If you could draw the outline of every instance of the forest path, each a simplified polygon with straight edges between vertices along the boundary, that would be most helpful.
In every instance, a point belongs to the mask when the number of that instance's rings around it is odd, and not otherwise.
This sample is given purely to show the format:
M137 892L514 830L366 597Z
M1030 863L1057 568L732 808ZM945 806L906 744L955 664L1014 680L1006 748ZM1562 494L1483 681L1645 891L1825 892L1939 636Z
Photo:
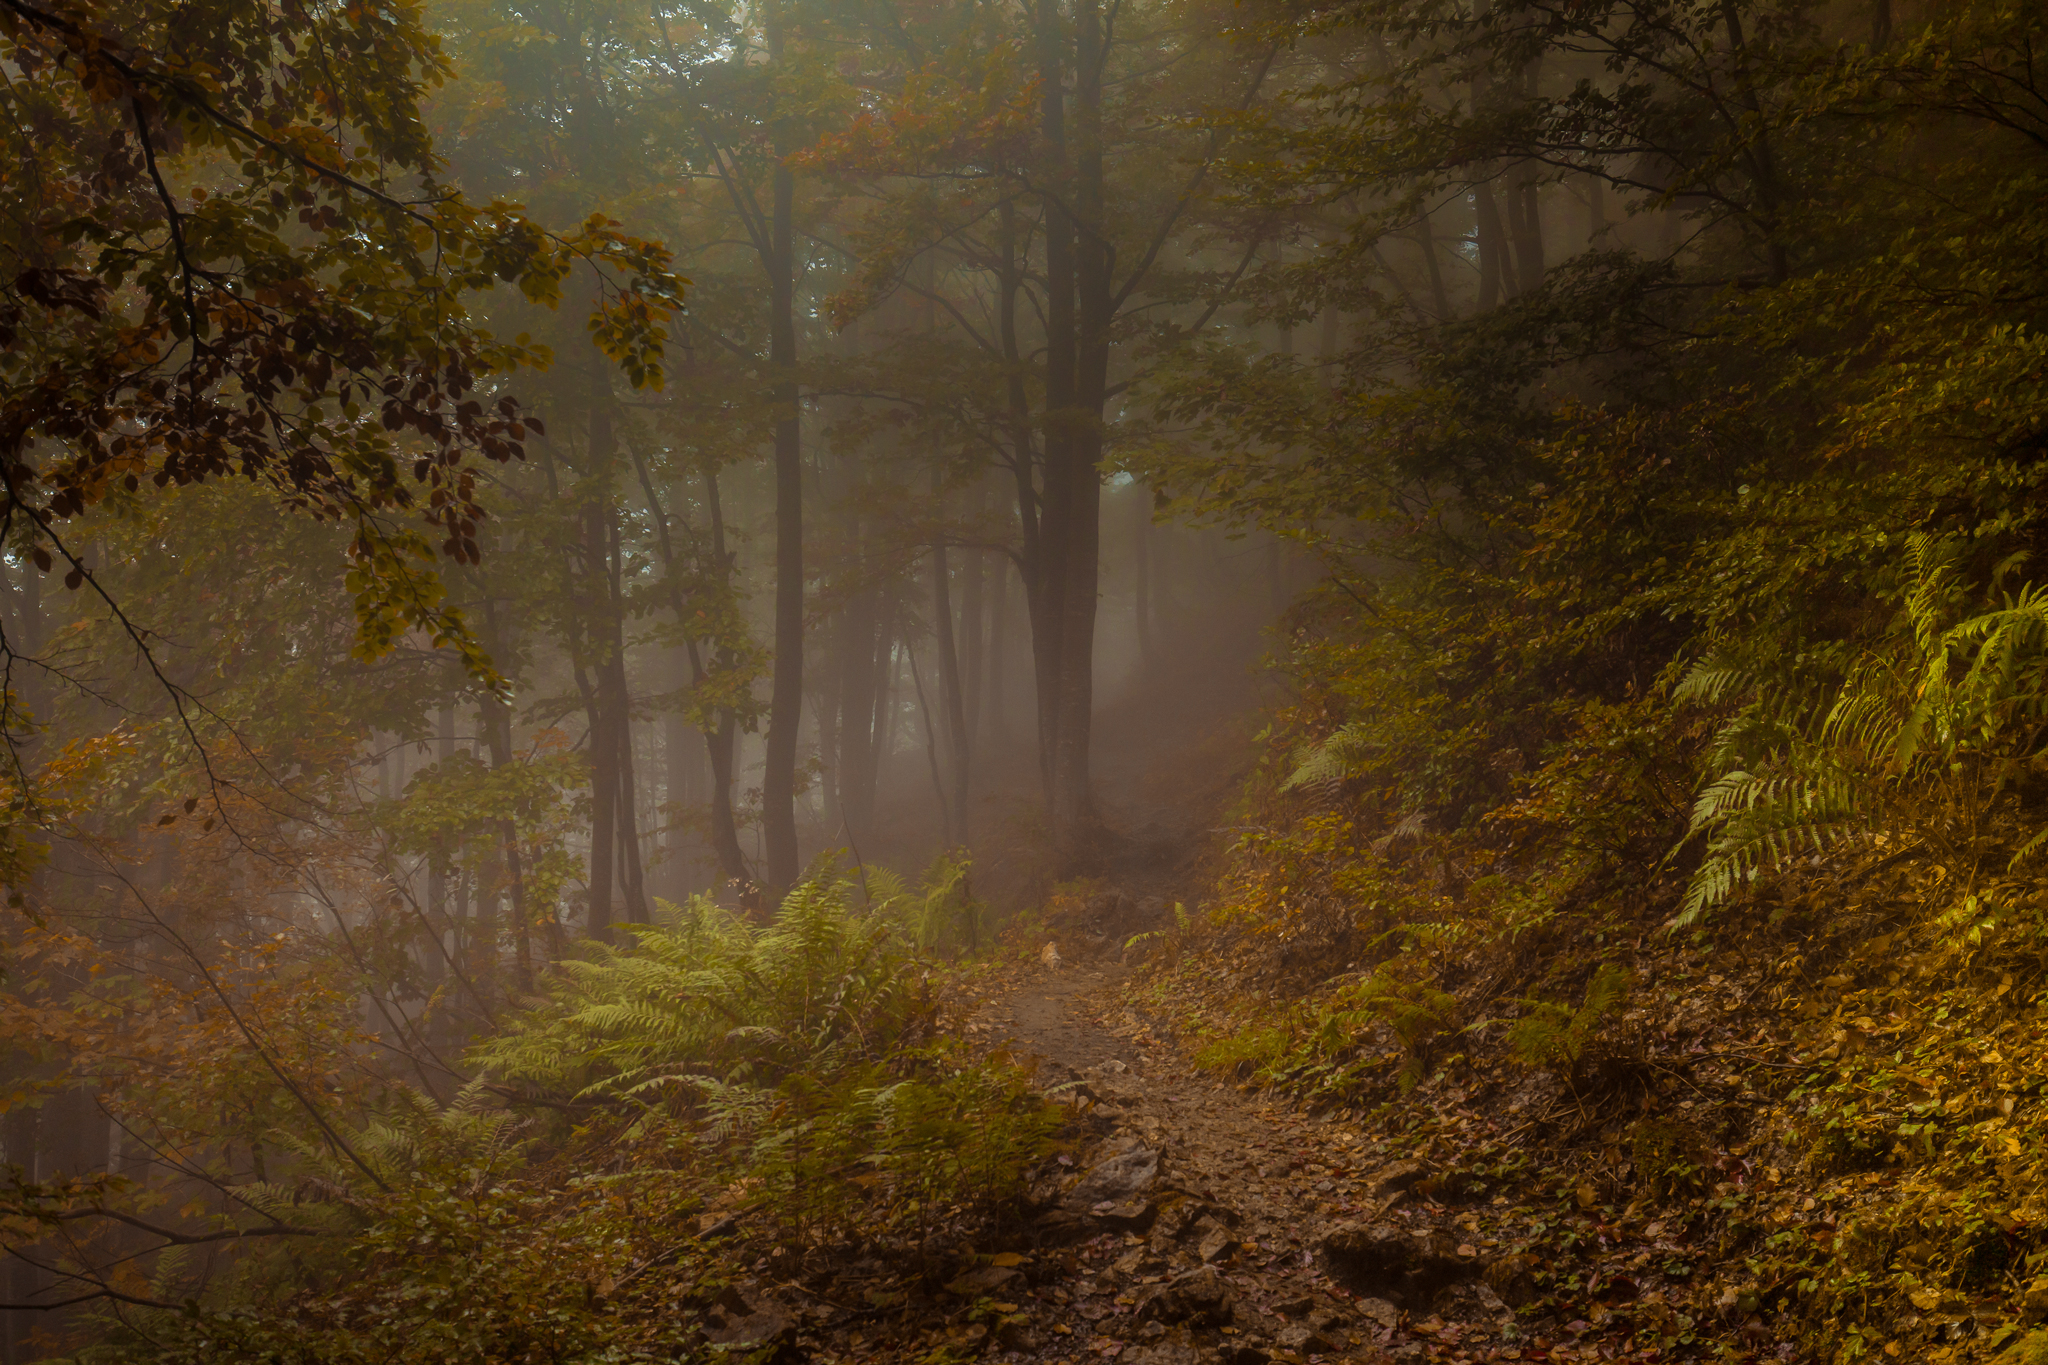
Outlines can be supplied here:
M990 1358L1011 1362L1116 1361L1121 1365L1262 1365L1266 1362L1518 1359L1507 1308L1478 1277L1477 1253L1436 1230L1445 1210L1424 1203L1399 1209L1417 1164L1374 1157L1354 1130L1223 1083L1204 1073L1124 1002L1120 967L1083 963L1026 972L969 1020L976 1035L1036 1061L1041 1085L1074 1110L1075 1151L1033 1191L1041 1210L1030 1231L1039 1246L1020 1281L996 1292L1017 1296L1021 1319L1002 1329Z

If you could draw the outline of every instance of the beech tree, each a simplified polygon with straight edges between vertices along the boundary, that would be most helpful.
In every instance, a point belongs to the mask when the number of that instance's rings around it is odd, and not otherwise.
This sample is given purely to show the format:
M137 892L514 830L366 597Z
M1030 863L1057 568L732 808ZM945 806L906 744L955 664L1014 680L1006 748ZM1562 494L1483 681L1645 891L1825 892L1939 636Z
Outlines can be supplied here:
M810 136L819 94L820 56L805 46L821 19L800 6L777 0L758 11L732 16L680 11L663 25L660 61L677 130L677 172L704 177L727 203L731 223L753 254L765 292L765 357L771 378L774 549L773 670L767 709L761 816L765 843L765 882L778 891L794 885L800 869L795 803L798 741L803 724L806 578L802 417L798 378L798 210L793 157ZM720 334L716 343L743 352L752 346Z
M868 367L863 390L906 409L914 426L1008 472L1018 538L1009 546L1025 586L1033 653L1041 782L1050 822L1071 857L1084 857L1099 832L1090 763L1103 480L1111 471L1117 404L1162 342L1209 325L1242 272L1204 256L1205 232L1214 224L1213 173L1230 143L1226 129L1198 125L1217 110L1246 111L1257 104L1276 49L1210 12L1169 6L1115 7L1079 0L1073 5L888 17L890 42L870 48L877 94L846 130L826 139L807 159L859 183L861 213L848 232L862 259L856 283L835 302L843 322L899 289L927 299L945 314L945 343L960 352L939 361L932 339L904 337L896 364ZM1247 262L1264 240L1256 229L1232 248Z

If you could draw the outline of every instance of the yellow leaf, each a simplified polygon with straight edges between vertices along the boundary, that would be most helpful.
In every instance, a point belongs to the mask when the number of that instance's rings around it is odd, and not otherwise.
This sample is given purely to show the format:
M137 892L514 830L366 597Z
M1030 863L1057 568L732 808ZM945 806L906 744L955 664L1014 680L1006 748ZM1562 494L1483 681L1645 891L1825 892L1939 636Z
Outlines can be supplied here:
M1014 1267L1025 1263L1027 1259L1024 1255L1012 1252L1006 1252L993 1256L990 1263L996 1267L1005 1268Z

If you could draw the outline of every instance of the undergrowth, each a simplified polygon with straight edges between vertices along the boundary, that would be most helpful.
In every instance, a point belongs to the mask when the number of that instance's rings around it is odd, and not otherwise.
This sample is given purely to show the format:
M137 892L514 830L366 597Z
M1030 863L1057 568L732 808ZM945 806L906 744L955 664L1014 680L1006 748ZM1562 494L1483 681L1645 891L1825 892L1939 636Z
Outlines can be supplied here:
M1892 648L1919 693L1850 694L1882 671L1864 664L1824 706L1771 722L1838 736L1844 709L1897 706L1877 748L1892 762L1853 809L1859 833L1731 848L1726 801L1704 800L1694 816L1672 790L1678 759L1697 763L1710 792L1735 740L1760 726L1757 707L1707 718L1666 698L1581 706L1565 739L1452 821L1402 812L1420 769L1407 757L1390 769L1348 731L1337 745L1307 751L1277 731L1264 784L1250 792L1227 874L1192 930L1194 951L1160 961L1133 989L1195 1042L1199 1062L1248 1086L1276 1088L1364 1127L1382 1157L1426 1157L1428 1197L1455 1203L1483 1190L1524 1205L1518 1255L1536 1270L1523 1317L1577 1318L1637 1349L1744 1356L1767 1340L1817 1360L2032 1358L2043 1351L2048 1284L2048 897L2036 874L2035 695L2048 653L2030 638L1928 624L1923 603L1907 603ZM1980 638L2023 657L1954 659L1951 694L1927 685L1929 649ZM1989 698L1990 674L2009 677L2010 701Z
M131 1307L106 1322L106 1360L396 1362L689 1360L719 1357L707 1320L748 1266L795 1267L863 1253L915 1279L945 1261L957 1232L1003 1218L1021 1189L1025 1170L1045 1155L1059 1122L1024 1070L1003 1056L976 1057L941 1037L929 946L966 936L965 865L946 858L918 886L818 868L760 925L699 899L664 909L662 921L564 966L550 999L512 1018L471 1056L477 1078L445 1105L401 1087L374 1121L295 1152L304 1172L291 1184L252 1186L242 1196L276 1228L275 1251L247 1256L218 1297L177 1310Z
M1523 583L1512 588L1460 562L1427 563L1364 618L1332 594L1303 605L1283 657L1296 697L1278 712L1190 952L1159 960L1134 990L1182 1027L1202 1063L1246 1086L1278 1088L1367 1128L1380 1155L1427 1159L1429 1197L1455 1201L1482 1187L1527 1206L1519 1235L1535 1289L1524 1315L1577 1321L1628 1349L1755 1356L1765 1346L1814 1360L2031 1358L2042 1353L2048 1313L2048 882L2048 629L2020 513L1963 531L1868 532L1842 502L1817 540L1759 549L1760 529L1627 570L1660 579L1658 612L1618 592L1596 637L1576 617L1593 585L1633 563L1604 537L1611 486L1562 484L1544 510L1552 538L1515 553ZM1742 612L1715 596L1751 573Z

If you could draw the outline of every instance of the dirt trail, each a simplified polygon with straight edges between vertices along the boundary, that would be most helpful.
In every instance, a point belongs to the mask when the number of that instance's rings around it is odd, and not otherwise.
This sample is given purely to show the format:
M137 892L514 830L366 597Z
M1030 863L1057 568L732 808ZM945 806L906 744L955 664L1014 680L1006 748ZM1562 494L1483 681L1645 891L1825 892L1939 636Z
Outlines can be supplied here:
M1033 1191L1041 1211L1030 1233L1040 1245L1018 1278L990 1287L1017 1302L990 1355L1008 1362L1117 1361L1122 1365L1261 1365L1265 1362L1571 1359L1571 1348L1518 1339L1512 1313L1483 1274L1488 1240L1472 1213L1462 1217L1409 1193L1422 1167L1380 1156L1353 1131L1225 1086L1197 1070L1118 1000L1116 967L1082 964L1034 973L975 1017L976 1033L1038 1059L1047 1089L1076 1108L1074 1129L1087 1137L1070 1162L1045 1173Z

